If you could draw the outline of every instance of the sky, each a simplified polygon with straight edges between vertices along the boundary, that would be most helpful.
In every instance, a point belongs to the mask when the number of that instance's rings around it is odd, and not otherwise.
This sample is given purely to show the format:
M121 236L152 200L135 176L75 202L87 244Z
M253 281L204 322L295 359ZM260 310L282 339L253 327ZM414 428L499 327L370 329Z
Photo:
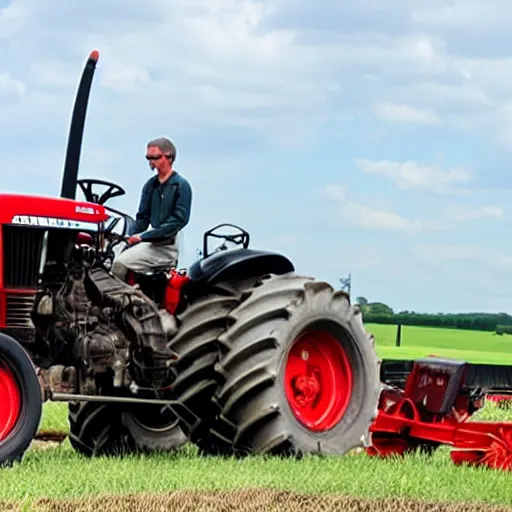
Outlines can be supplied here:
M167 135L177 146L176 170L189 180L193 190L192 216L184 231L180 266L185 267L196 261L204 231L226 221L249 230L253 247L281 252L293 261L297 271L339 285L339 278L351 274L353 299L359 296L389 304L395 311L450 312L512 312L512 240L510 236L512 208L512 49L510 33L512 6L504 0L429 0L361 0L357 2L290 0L120 0L77 2L66 0L0 0L0 192L59 195L71 111L79 78L90 51L99 50L100 58L92 87L80 162L80 177L101 177L121 184L127 193L110 204L135 216L142 184L152 175L144 156L147 140Z

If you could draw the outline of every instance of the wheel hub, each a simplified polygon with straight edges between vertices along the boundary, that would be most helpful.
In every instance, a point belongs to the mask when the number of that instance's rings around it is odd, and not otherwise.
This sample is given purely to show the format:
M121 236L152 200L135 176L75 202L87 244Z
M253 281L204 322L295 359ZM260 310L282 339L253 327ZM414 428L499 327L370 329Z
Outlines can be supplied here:
M312 376L300 376L293 380L293 384L295 399L302 406L312 406L321 391L320 387L320 383L317 376L318 371L314 370Z
M19 388L16 380L12 372L4 362L0 360L0 443L8 437L17 423L21 410L21 397Z
M285 371L285 391L288 402L295 417L301 424L312 431L319 432L331 429L340 422L349 404L352 392L353 376L351 365L347 355L339 341L329 332L322 330L306 331L293 343L286 362Z

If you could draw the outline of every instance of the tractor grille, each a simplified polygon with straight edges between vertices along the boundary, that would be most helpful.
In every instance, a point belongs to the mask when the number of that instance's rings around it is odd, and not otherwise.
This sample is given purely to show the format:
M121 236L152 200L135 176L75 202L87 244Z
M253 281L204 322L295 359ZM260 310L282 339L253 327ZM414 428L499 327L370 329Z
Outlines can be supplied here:
M9 226L3 226L3 260L4 266L3 270L4 284L4 288L35 288L37 284L43 244L44 230L27 227Z
M20 329L33 329L33 324L31 318L31 313L34 302L35 293L8 293L6 296L6 321L5 323L7 328Z

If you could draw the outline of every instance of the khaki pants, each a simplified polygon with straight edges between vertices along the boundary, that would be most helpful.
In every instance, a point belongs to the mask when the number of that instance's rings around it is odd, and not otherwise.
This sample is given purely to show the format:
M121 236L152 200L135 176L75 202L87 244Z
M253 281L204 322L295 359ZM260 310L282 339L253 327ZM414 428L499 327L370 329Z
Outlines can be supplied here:
M112 270L113 274L120 279L124 280L129 269L135 272L144 272L150 270L155 266L166 265L173 266L177 266L179 253L178 246L173 244L155 244L151 242L138 242L140 243L127 248L115 259Z

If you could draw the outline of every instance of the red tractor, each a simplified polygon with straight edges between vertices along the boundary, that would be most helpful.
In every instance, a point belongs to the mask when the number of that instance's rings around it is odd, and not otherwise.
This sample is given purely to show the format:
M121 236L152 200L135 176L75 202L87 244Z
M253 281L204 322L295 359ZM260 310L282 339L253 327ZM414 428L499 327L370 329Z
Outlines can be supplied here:
M380 390L379 367L372 336L365 331L359 310L349 302L347 294L313 278L296 274L293 263L282 254L249 248L249 233L232 225L218 226L204 234L204 255L185 272L170 268L154 268L150 274L135 276L135 281L123 282L109 272L117 250L121 249L132 217L107 206L108 199L125 193L121 186L98 180L78 180L79 157L88 98L98 54L93 52L85 65L76 99L70 130L61 194L61 198L0 194L0 406L0 465L22 459L40 424L42 402L48 400L68 402L71 445L82 454L91 455L175 450L189 439L205 454L273 454L296 455L307 453L342 454L363 443L376 413ZM218 250L209 252L209 241L216 237L225 240ZM86 200L76 201L76 188L80 185ZM220 227L229 227L233 232L219 233ZM227 250L227 241L237 246Z

